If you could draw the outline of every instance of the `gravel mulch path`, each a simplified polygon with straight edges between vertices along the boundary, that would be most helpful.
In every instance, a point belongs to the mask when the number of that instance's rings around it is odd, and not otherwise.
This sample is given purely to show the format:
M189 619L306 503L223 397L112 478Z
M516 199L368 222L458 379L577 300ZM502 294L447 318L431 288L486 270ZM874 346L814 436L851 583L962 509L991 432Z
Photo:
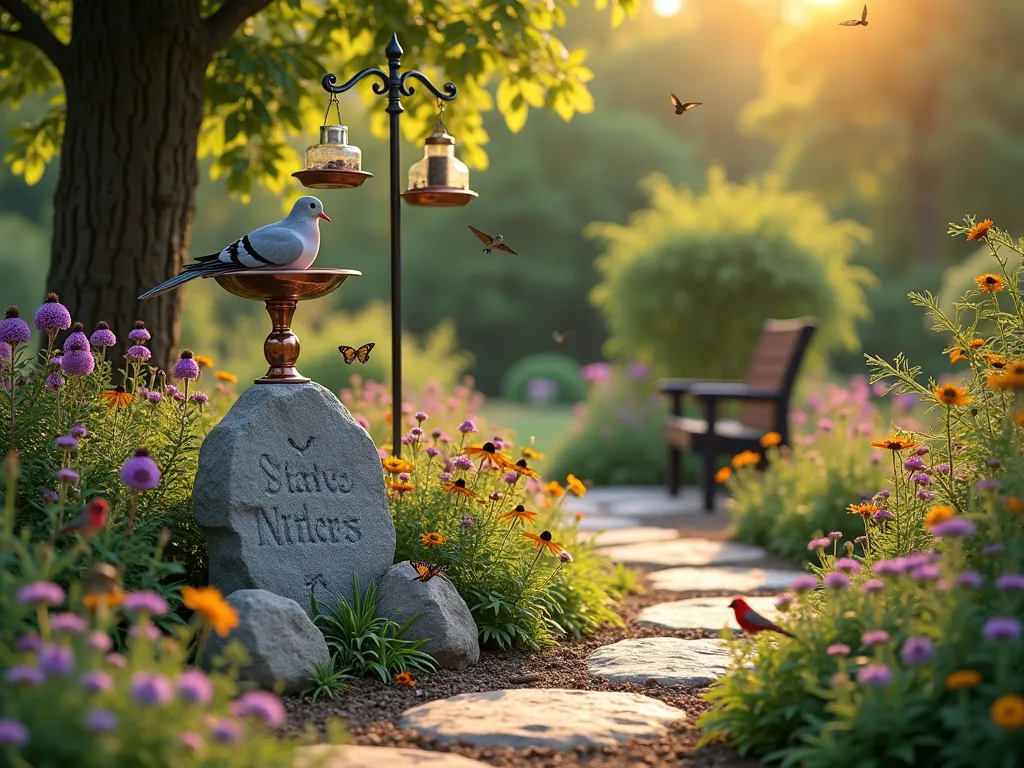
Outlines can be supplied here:
M352 743L362 745L410 747L454 752L502 768L562 768L566 766L614 766L625 768L636 766L685 766L695 768L752 768L762 764L740 758L722 745L696 749L700 734L695 721L709 706L701 699L704 689L611 683L588 676L586 656L598 647L629 638L658 637L700 638L717 636L699 631L678 632L636 625L634 621L642 607L683 598L679 593L651 590L641 595L628 596L618 608L627 625L623 628L607 628L582 640L570 640L544 652L482 651L479 664L462 671L445 670L418 677L415 689L406 689L367 679L354 683L333 700L284 699L289 719L282 736L299 735L306 724L320 725L336 716L347 720ZM426 702L466 693L523 687L635 692L661 700L685 712L685 720L656 740L634 740L621 745L560 752L546 748L480 748L463 744L440 744L413 731L399 729L393 724L406 709ZM730 596L730 592L705 592L686 596Z

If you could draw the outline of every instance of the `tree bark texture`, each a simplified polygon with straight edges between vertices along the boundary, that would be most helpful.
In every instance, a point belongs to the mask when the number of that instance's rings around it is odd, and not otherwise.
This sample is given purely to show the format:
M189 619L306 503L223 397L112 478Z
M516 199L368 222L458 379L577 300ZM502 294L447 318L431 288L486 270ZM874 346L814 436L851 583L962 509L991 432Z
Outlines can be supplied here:
M178 272L187 258L198 178L197 143L204 112L204 75L210 56L199 13L199 0L164 0L154 3L125 0L74 3L72 37L63 71L67 104L59 177L54 199L54 225L48 289L56 291L88 333L100 319L109 322L122 346L109 356L119 362L135 319L144 320L151 334L152 364L165 367L172 361L179 336L181 293L174 291L140 303L135 297Z

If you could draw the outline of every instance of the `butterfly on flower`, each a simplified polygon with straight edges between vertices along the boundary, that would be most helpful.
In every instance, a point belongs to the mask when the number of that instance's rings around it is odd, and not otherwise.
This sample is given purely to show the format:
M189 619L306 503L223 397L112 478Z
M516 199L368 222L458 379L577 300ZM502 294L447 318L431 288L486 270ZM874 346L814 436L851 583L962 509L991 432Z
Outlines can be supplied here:
M358 348L345 345L340 345L338 348L343 357L345 364L350 365L357 359L363 364L368 363L370 352L376 343L368 343Z
M443 565L434 565L420 561L410 561L411 565L418 575L411 580L417 581L426 582L435 576L438 576L449 570L449 566Z

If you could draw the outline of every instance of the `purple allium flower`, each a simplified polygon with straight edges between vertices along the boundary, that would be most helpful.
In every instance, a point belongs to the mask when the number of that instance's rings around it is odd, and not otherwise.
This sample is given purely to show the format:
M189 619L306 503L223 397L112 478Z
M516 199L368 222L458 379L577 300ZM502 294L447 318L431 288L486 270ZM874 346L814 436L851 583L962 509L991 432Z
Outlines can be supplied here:
M1001 465L1001 461L997 458L994 457L987 460L986 464L989 468L998 469Z
M458 425L458 431L464 434L478 431L476 425L472 420L466 419Z
M206 404L209 400L209 397L204 393L200 392L196 392L189 396L189 400L194 403L201 406Z
M923 564L910 571L910 577L916 581L935 581L941 577L941 570L937 565L931 564Z
M76 438L71 435L63 435L65 436L58 437L55 442L57 447L66 450L74 451L78 449L78 442Z
M848 588L850 585L850 579L845 574L833 572L826 575L823 580L825 587L832 589L842 590Z
M53 390L57 390L64 386L66 382L63 376L58 373L50 373L46 378L43 385L48 389Z
M783 592L776 596L774 600L774 604L776 608L783 611L788 610L795 597L791 594L787 592Z
M78 483L80 479L79 475L75 470L68 468L63 468L57 471L57 479L62 483L69 485L74 485Z
M184 672L177 680L177 689L180 697L187 702L199 704L206 704L212 701L214 691L212 683L204 673L195 669Z
M838 540L843 538L843 533L840 531L833 531L828 534L828 538L832 540Z
M965 571L956 575L954 582L957 586L970 589L975 589L980 588L983 584L983 578L980 573L973 571Z
M104 653L109 651L112 647L112 640L106 632L99 631L95 631L90 634L88 642L91 648Z
M0 321L0 341L4 342L12 346L22 343L27 343L31 338L31 330L27 324L19 317L20 313L16 307L12 306L7 308L4 321Z
M508 484L514 484L518 479L519 475L515 472L507 472L503 477L503 481Z
M88 430L84 425L80 424L76 424L71 428L70 433L72 436L78 439L82 439L88 436Z
M38 653L38 666L49 676L66 676L73 670L75 662L73 650L67 646L55 643L44 643Z
M163 398L163 394L159 392L154 391L150 391L146 393L146 397L149 403L155 405L161 402Z
M108 672L101 670L95 670L86 673L81 676L80 681L82 688L89 693L108 693L114 689L114 682L112 677Z
M859 573L862 567L860 563L851 558L840 558L835 561L834 566L836 570L842 571L848 573Z
M451 482L452 478L451 473L447 472L441 472L438 476L438 480L442 483L447 483Z
M417 440L423 437L425 433L421 428L417 427L413 427L409 432L409 436Z
M140 448L136 451L134 456L125 462L120 471L120 478L123 483L134 491L143 491L153 489L159 484L161 477L160 469L145 449Z
M948 475L950 471L950 465L945 463L941 463L935 467L935 471L939 474Z
M925 462L918 456L914 455L903 462L904 469L915 471L920 470L925 468Z
M60 303L58 295L51 292L46 295L45 301L36 312L34 318L34 323L37 329L50 331L65 330L71 326L71 316L69 310Z
M983 628L983 634L985 638L991 641L1010 640L1016 640L1021 636L1022 630L1022 624L1020 620L1012 617L993 617L986 622Z
M558 553L558 559L563 563L572 563L574 560L573 556L567 551L563 549Z
M913 475L911 479L916 485L923 486L927 486L931 484L932 480L930 476L925 473L921 472Z
M428 415L422 411L417 411L414 415L414 417L418 423L422 423L424 421L428 419Z
M957 538L971 535L975 532L976 528L975 524L971 521L963 518L952 518L931 526L930 531L933 536L943 538Z
M81 351L89 349L88 339L84 333L84 324L77 322L70 327L72 331L64 341L63 350L65 354L70 351Z
M165 395L172 397L176 395L181 394L177 387L173 385L166 385L164 389Z
M805 574L795 578L788 587L791 591L799 593L811 591L818 587L818 581L813 575Z
M147 330L144 322L140 320L135 322L133 330L129 332L128 337L131 340L139 343L143 343L151 339L151 335Z
M868 579L862 585L862 590L867 593L873 593L884 589L885 585L883 581L878 579Z
M30 737L29 731L25 725L18 721L10 718L0 718L0 746L24 747L28 742Z
M74 613L68 612L64 612L50 617L50 623L51 629L55 632L67 632L71 634L80 634L85 632L88 628L87 622L80 616Z
M885 644L889 639L889 634L884 630L879 629L866 632L863 634L861 640L864 645L871 646Z
M13 352L12 348L8 343L0 341L0 368L5 368L10 366L10 362Z
M997 589L1008 591L1019 591L1024 590L1024 574L1007 573L1001 576L997 579L995 584Z
M894 515L888 510L884 509L880 509L872 515L872 519L876 521L885 521L894 519Z
M221 743L232 744L240 742L243 736L243 729L241 723L231 718L225 717L215 720L210 727L210 734L214 741Z
M923 501L930 501L935 498L935 494L922 488L917 491L916 496L919 499Z
M900 655L902 662L909 665L916 665L928 662L934 656L934 646L932 642L929 638L922 636L913 636L906 639L901 648Z
M145 590L141 591L128 593L124 596L123 605L123 609L129 613L145 613L153 615L161 615L165 613L169 610L169 604L163 597L152 591Z
M440 454L440 450L433 446L429 445L425 449L425 454L431 457L434 457Z
M125 356L128 361L134 363L145 363L151 358L151 352L147 347L140 345L134 345L128 349Z
M173 686L166 676L154 673L140 672L133 676L130 687L132 699L144 705L151 706L162 706L170 702L174 694Z
M55 352L53 357L49 359L47 365L59 367L61 364L63 352L59 350L55 351Z
M875 495L882 499L888 499L891 495L890 491L886 489L882 489Z
M926 445L919 445L915 451L916 456L922 456L926 455L930 452L930 448Z
M179 734L178 740L181 745L191 752L197 752L203 748L205 744L203 737L200 734L193 731L185 731Z
M998 480L994 478L983 478L977 481L976 485L977 491L984 492L994 491L998 489L1000 484Z
M847 656L850 652L850 648L847 644L836 643L838 644L833 644L827 647L826 652L828 656Z
M434 429L431 433L431 437L436 440L440 438L442 434L442 430L438 429Z
M475 518L470 515L464 515L460 522L460 525L465 528L470 528L474 526L475 522Z
M109 325L104 321L100 321L97 325L95 330L89 338L90 345L94 348L101 348L110 347L116 345L117 341L115 334L109 329Z
M469 456L461 455L455 457L452 461L454 467L459 470L468 470L474 466L473 461Z
M179 359L173 369L173 375L176 379L193 380L198 379L200 374L200 367L194 359L193 353L190 350L186 349L181 351Z
M453 438L445 433L443 433L437 438L440 443L445 444L453 442Z
M49 581L36 581L19 588L17 595L18 602L23 605L43 605L54 607L61 605L65 599L65 591L60 585Z
M16 652L36 652L42 646L42 641L40 637L36 632L32 631L22 635L16 640L14 648Z
M45 675L42 669L35 666L25 665L17 665L9 668L5 674L5 680L11 685L30 685L37 686L42 684L45 680Z
M410 435L406 434L406 435L401 436L400 440L403 445L408 445L412 443L413 439ZM175 399L183 399L176 394Z
M286 717L285 709L278 698L269 692L258 690L244 692L233 704L232 709L235 714L241 717L248 716L253 716L260 720L269 728L279 728L284 724Z
M998 543L993 544L985 545L980 550L982 554L989 555L993 555L1002 553L1004 549L1003 545Z
M831 544L831 539L824 537L816 538L808 542L807 547L808 551L813 551L817 549L823 549Z
M84 720L85 727L90 731L97 733L104 733L109 732L115 729L117 725L117 719L114 713L105 709L94 709L87 713Z
M860 669L857 675L857 681L862 685L879 688L885 687L891 682L892 676L891 670L884 664L870 664Z
M41 499L44 506L55 504L59 501L59 494L55 491L47 491L42 494Z

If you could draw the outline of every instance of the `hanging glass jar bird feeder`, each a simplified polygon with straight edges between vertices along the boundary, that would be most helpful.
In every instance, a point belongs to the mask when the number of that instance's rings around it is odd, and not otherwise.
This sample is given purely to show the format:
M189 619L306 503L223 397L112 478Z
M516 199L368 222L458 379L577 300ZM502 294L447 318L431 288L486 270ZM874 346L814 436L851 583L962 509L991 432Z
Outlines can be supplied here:
M469 189L469 171L467 166L455 156L455 140L448 132L442 120L445 102L438 99L439 115L433 132L425 141L424 158L411 165L409 173L409 187L401 196L412 205L432 207L450 207L466 205L470 200L478 196L476 192Z
M320 142L310 146L306 149L305 169L292 174L306 187L316 189L337 189L357 187L373 175L361 170L361 151L359 147L348 144L348 127L341 124L340 107L336 94L331 94L325 114L324 123L320 128ZM332 104L335 108L338 120L338 124L327 124Z

